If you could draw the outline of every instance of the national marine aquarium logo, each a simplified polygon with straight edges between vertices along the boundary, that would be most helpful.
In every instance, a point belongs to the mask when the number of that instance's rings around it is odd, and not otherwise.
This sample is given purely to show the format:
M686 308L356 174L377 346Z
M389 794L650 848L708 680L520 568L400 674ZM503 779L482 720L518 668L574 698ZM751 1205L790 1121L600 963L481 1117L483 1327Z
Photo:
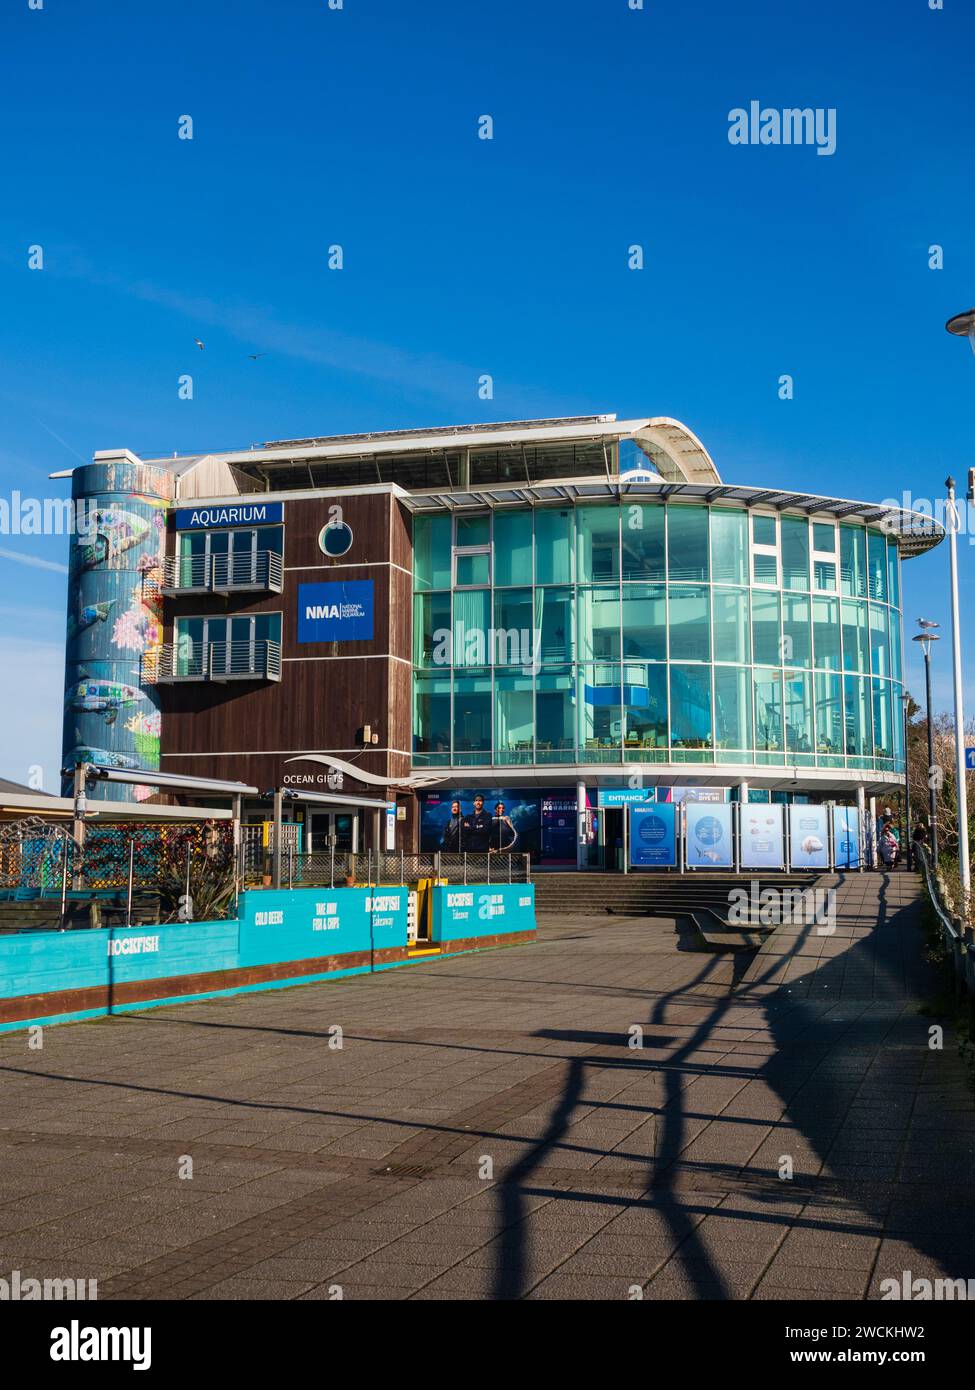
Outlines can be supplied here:
M159 767L160 717L153 688L142 683L142 663L162 642L162 610L159 583L164 554L169 481L163 472L138 464L94 464L76 471L76 486L88 508L89 524L75 536L71 547L66 647L63 753L66 766L81 761L112 768L154 771ZM149 784L132 788L112 787L111 795L145 800L154 790ZM108 790L95 786L92 796L108 795Z
M359 581L327 582L299 584L298 597L298 643L359 641L371 641L374 635L374 581Z

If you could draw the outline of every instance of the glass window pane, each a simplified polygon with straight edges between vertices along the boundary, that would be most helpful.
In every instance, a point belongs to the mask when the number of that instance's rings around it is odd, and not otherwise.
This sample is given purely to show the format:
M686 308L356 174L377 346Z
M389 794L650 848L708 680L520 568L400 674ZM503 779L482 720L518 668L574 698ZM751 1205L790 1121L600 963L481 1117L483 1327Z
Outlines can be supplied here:
M454 666L481 666L489 662L490 590L468 590L454 593L453 599L452 655Z
M874 676L890 676L890 655L888 631L888 609L871 604L869 615L870 645L871 661L870 670Z
M805 667L811 665L810 620L810 602L808 598L786 594L783 600L783 638L782 659L793 666Z
M751 661L750 648L749 597L746 589L717 589L712 589L714 660L747 664Z
M456 519L456 538L455 543L457 547L487 546L490 542L490 514L480 514L475 516L458 515Z
M790 671L785 673L784 689L785 695L785 718L786 748L789 753L811 753L813 749L813 731L810 675L803 673Z
M817 673L814 677L816 742L818 755L838 757L844 753L845 738L844 733L843 706L841 696L841 680L838 675Z
M534 629L540 636L542 662L562 664L573 660L575 653L573 590L566 588L535 588L535 616Z
M622 742L622 696L620 666L614 665L579 666L579 747L591 753L602 749L618 749Z
M817 668L839 670L841 662L841 640L839 613L839 601L834 598L815 598L812 603L813 623L814 663Z
M535 661L536 642L534 631L532 589L495 590L494 604L493 662L497 665L532 666Z
M623 502L621 513L622 528L621 535L622 575L625 580L653 579L663 581L665 577L665 508L661 505L640 505Z
M669 631L671 660L693 660L706 662L710 660L710 633L708 589L698 586L680 586L671 584L669 588Z
M867 597L866 570L866 537L863 528L843 524L840 528L840 548L841 588L844 595L849 597L862 598Z
M450 755L451 700L450 695L450 674L432 675L417 673L414 678L413 746L415 753L440 755L447 762Z
M888 565L888 601L893 608L900 608L900 563L897 545L894 540L888 539L887 551Z
M526 509L507 512L499 512L495 514L493 547L494 557L494 584L499 585L530 585L532 581L532 556L533 532L531 512Z
M456 559L456 583L458 587L490 584L490 555L486 553L476 553L471 555L457 554Z
M414 516L414 585L417 590L446 589L451 588L451 530L452 518L447 514L431 516Z
M747 519L746 512L712 507L710 521L711 543L711 574L713 583L744 584L748 582L747 564L748 552L746 528Z
M875 758L890 759L894 757L894 748L892 724L891 686L888 680L873 679L872 684L873 719L872 723Z
M730 667L714 667L715 744L718 749L735 749L746 750L751 747L750 731L751 719L751 676L749 670Z
M783 516L781 523L782 588L807 592L810 586L809 569L809 525L807 519L788 516Z
M891 674L894 679L900 683L903 679L901 640L901 615L895 610L891 610L889 617L890 645Z
M820 591L835 592L837 588L836 577L836 560L824 560L814 557L813 564L813 580L814 588Z
M711 690L711 668L707 666L682 666L671 664L670 669L671 744L676 749L703 749L712 747Z
M813 548L816 552L820 552L829 555L835 555L836 547L836 536L835 527L830 523L823 523L815 522L813 526Z
M886 538L884 534L869 530L868 540L869 597L885 603L887 595L887 577Z
M451 596L449 592L436 593L422 593L414 595L413 641L414 665L425 666L450 664L451 608Z
M752 535L753 545L775 546L777 541L776 526L776 517L767 515L752 513Z
M618 506L588 507L577 508L576 526L577 575L579 582L589 582L613 579L619 577L620 549L620 514Z
M535 584L561 584L573 582L572 556L573 550L574 519L571 511L544 508L535 512Z
M847 675L843 677L844 687L844 717L846 754L856 758L869 757L871 753L870 712L868 694L869 679L858 676Z
M661 661L666 660L666 624L665 591L664 586L627 585L623 587L622 610L623 638L623 656Z
M755 749L759 751L781 751L783 744L782 715L782 685L781 670L754 668L754 703Z
M708 539L708 511L706 507L676 505L667 507L669 577L671 581L707 581L709 574Z
M623 667L623 682L622 687L625 743L630 748L666 748L668 737L667 704L667 670L665 666L626 662Z
M778 583L778 566L777 559L775 554L755 551L752 556L753 566L753 582L757 585L776 587Z
M533 753L534 721L534 683L531 675L505 673L497 675L495 681L495 751L499 761L531 763Z
M843 600L841 605L842 613L843 670L866 672L870 670L867 619L867 604L854 600Z
M620 659L620 600L618 587L607 585L579 589L577 601L577 626L579 655L582 660L611 661Z
M772 665L781 661L780 598L777 593L752 593L753 652L755 664Z
M487 670L477 670L454 675L454 717L453 722L455 754L476 752L489 755L491 747L491 673ZM485 756L476 761L489 761Z
M536 679L536 734L537 748L540 754L563 752L571 753L575 746L575 676L572 668L541 670Z

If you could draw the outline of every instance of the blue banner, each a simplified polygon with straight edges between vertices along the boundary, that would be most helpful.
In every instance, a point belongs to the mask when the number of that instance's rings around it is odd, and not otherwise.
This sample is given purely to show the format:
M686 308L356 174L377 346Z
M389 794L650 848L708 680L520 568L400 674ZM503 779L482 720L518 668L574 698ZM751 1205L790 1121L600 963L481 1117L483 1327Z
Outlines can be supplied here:
M467 939L532 930L536 928L534 884L513 884L491 885L479 884L467 886L437 886L432 889L432 940L436 942Z
M834 806L833 811L833 852L834 866L838 869L858 869L860 865L859 840L859 816L856 807Z
M686 826L686 862L689 867L720 868L733 867L732 807L730 803L718 804L685 802Z
M181 508L176 511L175 524L177 531L271 524L280 524L283 520L283 503L261 502L243 502L225 505L212 505L193 508Z
M630 809L630 864L635 867L672 866L676 865L676 807L672 804L662 804L650 807L634 805Z
M791 806L790 811L790 862L793 869L824 869L829 867L827 808L823 806Z
M740 863L742 868L769 868L780 869L784 867L783 807L778 804L747 804L740 805Z
M370 641L374 634L374 585L372 580L342 581L300 584L298 595L298 643L312 643L331 641Z

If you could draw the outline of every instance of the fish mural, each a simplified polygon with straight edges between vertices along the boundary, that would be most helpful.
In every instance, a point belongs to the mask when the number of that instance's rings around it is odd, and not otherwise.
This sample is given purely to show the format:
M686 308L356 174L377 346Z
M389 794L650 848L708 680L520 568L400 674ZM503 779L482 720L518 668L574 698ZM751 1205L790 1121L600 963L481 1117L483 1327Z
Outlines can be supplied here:
M105 565L112 567L124 552L142 543L153 528L149 520L133 512L114 507L96 509L92 514L92 525L85 534L79 535L77 539L77 564L81 573Z
M137 770L141 767L139 760L132 756L104 749L79 745L70 751L71 761L75 763L86 762L99 766L129 770Z
M98 622L106 622L116 601L112 599L107 601L88 604L83 607L77 616L69 619L67 629L69 639L78 635Z
M85 678L69 691L68 707L76 712L103 714L107 724L114 724L120 710L145 699L146 693L137 687L120 682L95 678Z

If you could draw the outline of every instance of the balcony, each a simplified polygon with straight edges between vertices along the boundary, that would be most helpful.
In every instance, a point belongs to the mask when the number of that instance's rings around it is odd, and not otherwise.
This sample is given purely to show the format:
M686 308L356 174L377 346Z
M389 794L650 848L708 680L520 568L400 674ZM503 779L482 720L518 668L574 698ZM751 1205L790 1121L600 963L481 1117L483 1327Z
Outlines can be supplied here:
M225 682L237 680L276 681L281 680L281 647L279 642L265 640L184 644L168 643L160 647L150 668L147 661L145 679L151 682L170 684L189 682Z
M236 554L215 554L208 556L170 556L165 559L161 592L167 596L196 595L203 593L226 594L241 592L281 593L283 585L283 563L281 554L271 551L247 552Z

